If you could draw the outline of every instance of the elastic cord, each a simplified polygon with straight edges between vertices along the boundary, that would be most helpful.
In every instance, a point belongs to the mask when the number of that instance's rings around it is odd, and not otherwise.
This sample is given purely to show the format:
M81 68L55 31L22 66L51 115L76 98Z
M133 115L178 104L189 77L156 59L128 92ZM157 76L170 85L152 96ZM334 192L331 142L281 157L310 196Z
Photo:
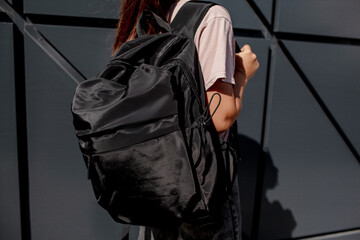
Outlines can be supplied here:
M202 122L203 125L208 125L209 121L211 120L218 109L221 103L221 95L218 93L214 93L211 98L207 107L203 115L204 120ZM218 95L219 96L219 100L218 104L211 115L212 116L208 116L209 114L209 109L211 104L213 100L215 95Z

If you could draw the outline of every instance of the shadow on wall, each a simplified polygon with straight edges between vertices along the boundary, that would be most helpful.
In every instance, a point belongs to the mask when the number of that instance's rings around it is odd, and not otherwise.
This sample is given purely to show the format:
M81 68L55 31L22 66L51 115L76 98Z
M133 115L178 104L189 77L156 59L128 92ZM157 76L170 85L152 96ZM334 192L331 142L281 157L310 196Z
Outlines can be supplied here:
M239 163L239 185L241 197L243 236L243 240L254 239L254 237L250 237L254 218L253 217L253 211L260 208L260 221L259 226L258 239L270 240L281 239L288 239L292 237L292 233L296 226L296 222L291 210L286 209L282 206L280 201L276 200L271 202L266 195L267 191L275 188L278 184L278 169L275 165L269 152L266 157L265 174L263 184L261 202L261 206L254 206L255 202L255 194L260 190L256 190L257 173L259 165L260 144L254 140L244 135L239 134L239 137L242 159Z

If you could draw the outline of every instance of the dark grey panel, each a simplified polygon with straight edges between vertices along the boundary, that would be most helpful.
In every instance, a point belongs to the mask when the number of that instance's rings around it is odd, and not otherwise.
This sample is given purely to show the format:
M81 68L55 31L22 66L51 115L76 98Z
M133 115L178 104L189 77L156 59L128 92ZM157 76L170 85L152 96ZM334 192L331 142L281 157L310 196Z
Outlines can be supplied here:
M269 157L267 163L264 183L265 185L262 206L260 230L260 239L272 239L298 237L359 227L360 217L360 191L360 165L351 153L294 70L281 52L277 52L274 80L272 87L271 116L268 141Z
M345 0L341 1L335 0L319 0L315 1L311 0L304 0L300 1L294 0L279 0L277 12L276 29L278 31L313 34L320 35L360 38L360 30L358 26L360 19L360 2L357 0Z
M0 23L0 108L0 191L0 239L17 240L21 240L20 211L19 192L18 171L16 125L15 94L14 69L13 42L13 33L12 29L13 25L8 23Z
M360 101L360 70L359 66L360 52L360 46L352 46L328 44L293 42L289 41L285 43L300 66L333 115L356 149L359 154L360 152L360 113L359 109Z
M254 0L258 6L261 10L263 14L266 18L269 23L271 24L272 14L272 9L273 1L275 0Z
M96 202L90 183L87 179L87 172L75 138L70 109L70 105L76 85L43 51L28 38L26 38L26 83L28 131L29 167L30 187L30 197L32 238L38 240L59 239L119 239L122 228L120 224L115 223L105 211Z
M214 2L218 3L226 8L229 12L231 16L233 27L238 28L261 30L262 30L262 27L260 21L256 16L250 7L246 0L240 0L236 1L230 0L215 0L212 2Z
M26 13L47 14L55 15L72 16L88 17L105 18L118 18L118 14L120 7L121 0L79 0L75 1L69 0L56 1L38 0L28 0L24 2L24 10Z
M115 36L115 30L107 29L74 27L54 26L38 25L36 26L51 43L58 50L82 73L87 77L92 77L98 74L105 66L110 59L111 56L112 46Z
M354 231L350 231L333 234L331 234L319 237L316 237L302 238L302 240L359 240L360 238L360 230L356 230Z
M255 185L256 181L258 155L260 148L264 101L266 78L268 53L269 47L269 42L263 39L257 39L245 38L241 38L236 38L236 39L240 47L249 43L253 51L257 54L261 67L253 78L249 80L245 90L243 102L243 108L238 119L238 128L240 136L240 143L242 156L242 160L239 165L239 184L241 196L242 215L243 231L249 236L251 231L251 227L254 204Z

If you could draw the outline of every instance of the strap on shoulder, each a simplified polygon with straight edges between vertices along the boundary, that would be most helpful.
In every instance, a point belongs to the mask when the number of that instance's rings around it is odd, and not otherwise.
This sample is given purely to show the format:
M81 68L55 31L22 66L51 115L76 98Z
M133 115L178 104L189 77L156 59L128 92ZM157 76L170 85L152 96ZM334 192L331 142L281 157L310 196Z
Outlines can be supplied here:
M193 39L198 28L202 20L208 11L210 7L211 7L217 3L198 1L189 1L182 6L176 15L174 19L171 24L172 32L185 35Z

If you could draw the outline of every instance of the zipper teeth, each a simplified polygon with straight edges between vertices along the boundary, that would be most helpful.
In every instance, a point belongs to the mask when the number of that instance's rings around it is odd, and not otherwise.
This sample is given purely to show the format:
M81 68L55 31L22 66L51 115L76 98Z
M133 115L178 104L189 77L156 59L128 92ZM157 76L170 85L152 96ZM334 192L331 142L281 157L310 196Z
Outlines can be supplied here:
M176 66L176 65L172 63L176 62L180 64L180 67L185 74L187 80L190 85L191 89L195 96L200 107L201 106L202 106L200 98L195 90L196 88L193 83L194 79L191 73L189 73L189 71L187 67L183 62L182 60L178 59L176 59L170 64L165 67L166 70L172 66Z

